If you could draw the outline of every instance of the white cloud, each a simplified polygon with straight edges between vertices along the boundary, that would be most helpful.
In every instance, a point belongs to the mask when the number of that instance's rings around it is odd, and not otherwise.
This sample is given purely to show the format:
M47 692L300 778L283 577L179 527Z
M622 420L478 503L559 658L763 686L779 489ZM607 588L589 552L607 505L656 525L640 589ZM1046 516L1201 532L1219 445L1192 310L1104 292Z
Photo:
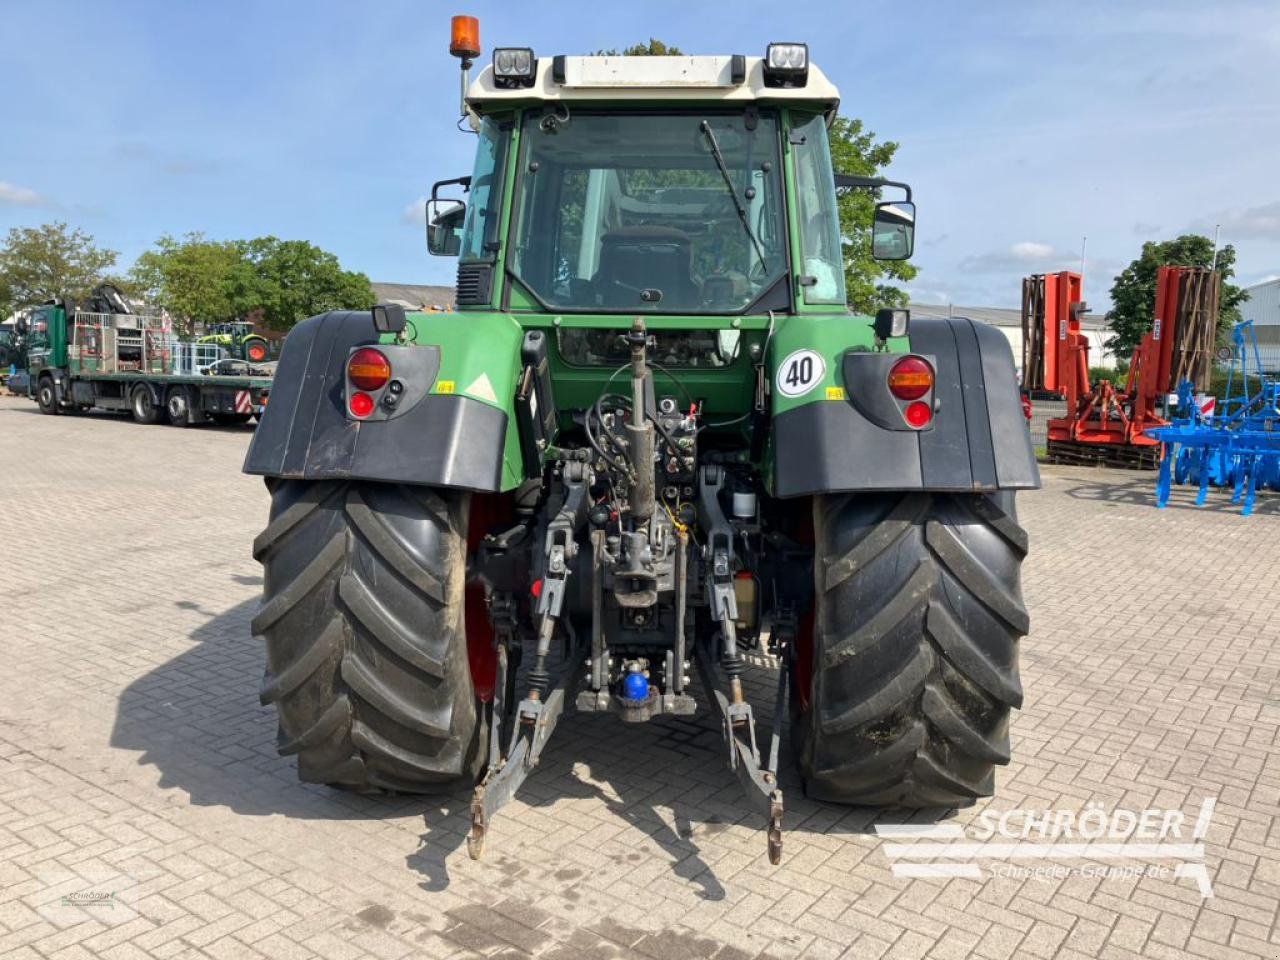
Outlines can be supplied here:
M1049 269L1064 269L1072 266L1073 257L1078 266L1078 255L1058 250L1050 244L1034 241L1022 241L1011 244L1005 248L985 253L967 256L960 261L959 267L962 271L991 273L1024 270L1039 272Z
M1009 253L1014 259L1032 262L1044 259L1054 255L1054 249L1052 245L1031 241L1025 241L1012 244L1009 249Z
M404 224L415 227L421 230L425 228L425 205L428 199L424 196L420 196L417 200L404 207L400 216L400 221Z
M17 206L37 207L44 206L54 206L50 200L34 190L17 186L6 181L0 181L0 205L6 204Z
M1280 200L1254 207L1223 212L1208 218L1203 218L1194 222L1191 227L1198 232L1211 236L1215 226L1221 224L1223 240L1228 243L1238 238L1273 240L1280 240Z

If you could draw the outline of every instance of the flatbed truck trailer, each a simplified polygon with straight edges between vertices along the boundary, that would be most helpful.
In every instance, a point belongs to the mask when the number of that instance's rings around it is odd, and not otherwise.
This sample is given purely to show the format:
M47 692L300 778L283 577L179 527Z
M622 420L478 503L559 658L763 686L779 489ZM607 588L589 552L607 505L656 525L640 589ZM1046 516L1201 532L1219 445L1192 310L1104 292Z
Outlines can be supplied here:
M131 313L73 311L52 302L32 309L29 321L27 367L30 377L28 393L45 415L99 409L130 412L136 421L146 424L165 422L182 427L203 422L246 423L263 412L271 388L274 364L257 365L227 357L225 349L215 344L185 342L176 337L165 318Z

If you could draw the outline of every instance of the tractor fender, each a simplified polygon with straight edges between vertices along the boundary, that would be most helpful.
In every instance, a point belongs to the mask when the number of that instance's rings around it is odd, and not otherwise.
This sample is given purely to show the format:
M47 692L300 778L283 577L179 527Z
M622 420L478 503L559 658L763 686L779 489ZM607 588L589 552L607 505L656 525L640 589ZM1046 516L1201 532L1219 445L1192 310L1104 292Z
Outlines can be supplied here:
M345 408L346 366L351 348L380 343L368 311L334 311L307 319L293 328L285 339L267 404L247 454L243 472L257 475L305 480L353 479L416 484L491 492L500 490L508 417L504 410L468 397L429 392L432 384L422 385L423 398L392 418L363 422L349 416ZM427 365L434 384L439 363Z
M819 400L778 414L773 426L774 495L788 497L834 492L930 490L979 492L1039 488L1040 480L1027 424L1020 407L1020 396L1009 342L997 328L963 318L912 321L909 334L910 352L927 357L935 366L935 417L928 428L916 431L888 417L885 405L887 368L902 355L849 350L838 365L842 382L837 399Z

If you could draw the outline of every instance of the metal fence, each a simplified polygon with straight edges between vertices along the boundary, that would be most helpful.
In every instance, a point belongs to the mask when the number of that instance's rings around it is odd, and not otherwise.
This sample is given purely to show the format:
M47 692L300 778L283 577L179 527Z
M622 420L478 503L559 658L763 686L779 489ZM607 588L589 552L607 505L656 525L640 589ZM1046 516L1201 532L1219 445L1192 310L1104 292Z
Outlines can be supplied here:
M1047 424L1049 420L1065 416L1066 410L1066 402L1059 400L1034 400L1032 406L1032 416L1029 427L1033 446L1039 448L1047 445Z
M216 344L183 342L173 338L169 344L173 365L173 373L183 375L192 375L200 373L205 368L228 356L227 350Z

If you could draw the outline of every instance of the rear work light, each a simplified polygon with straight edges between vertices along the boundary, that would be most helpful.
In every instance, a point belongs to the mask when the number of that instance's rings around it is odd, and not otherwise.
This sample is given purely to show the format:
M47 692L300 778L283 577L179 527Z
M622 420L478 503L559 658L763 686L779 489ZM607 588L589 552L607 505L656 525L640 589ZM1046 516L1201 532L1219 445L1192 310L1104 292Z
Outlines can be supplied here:
M502 87L530 87L534 85L537 68L537 60L531 48L495 48L493 56L493 77L495 85Z
M891 393L900 400L916 401L928 394L934 386L934 371L929 363L919 357L907 356L895 363L889 371L887 382Z
M374 348L362 348L351 355L348 363L347 376L353 386L362 391L375 391L386 385L391 376L391 367L384 354Z
M802 87L806 85L809 65L807 43L772 43L767 46L763 67L764 85L772 87Z

